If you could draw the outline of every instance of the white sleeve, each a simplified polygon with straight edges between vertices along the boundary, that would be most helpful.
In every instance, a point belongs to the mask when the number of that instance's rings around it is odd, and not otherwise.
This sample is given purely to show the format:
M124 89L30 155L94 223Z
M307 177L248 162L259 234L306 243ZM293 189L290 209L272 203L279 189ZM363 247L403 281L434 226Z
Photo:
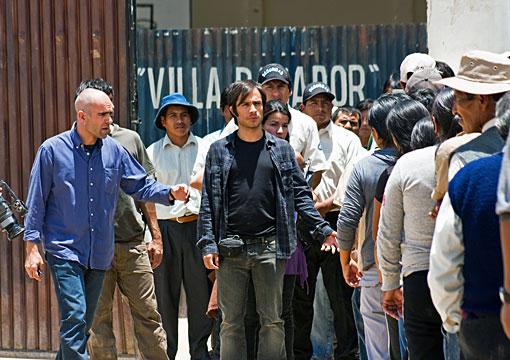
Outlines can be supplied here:
M454 154L451 158L448 170L448 182L450 182L457 173L459 170L463 168L465 164L461 158L456 154Z
M507 217L510 212L510 160L510 146L507 139L507 143L505 146L503 151L504 153L500 172L498 186L497 199L496 208L496 212L499 216L503 216Z
M302 154L306 164L308 165L308 170L314 172L328 170L328 164L320 145L320 140L318 131L314 121L311 119L299 119L300 123L292 124L292 119L291 121L292 127L289 129L290 133L290 137L289 142L295 151Z
M441 205L437 218L430 255L430 266L428 276L428 283L434 305L442 319L445 330L451 333L455 333L459 331L461 319L461 303L463 296L463 292L464 280L462 272L462 268L464 263L464 248L461 219L454 213L448 193L446 194Z

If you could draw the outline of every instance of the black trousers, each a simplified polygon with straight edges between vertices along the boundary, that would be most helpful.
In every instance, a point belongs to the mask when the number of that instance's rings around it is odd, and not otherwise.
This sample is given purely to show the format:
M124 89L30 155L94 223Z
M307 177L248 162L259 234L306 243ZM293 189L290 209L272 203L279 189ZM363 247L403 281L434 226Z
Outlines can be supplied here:
M209 359L207 347L207 340L211 332L212 322L206 315L210 294L210 287L201 254L196 245L196 234L197 222L181 223L168 220L159 220L158 222L162 233L164 252L163 260L160 266L154 270L154 278L158 309L161 315L164 328L167 334L167 353L170 359L175 359L178 343L178 322L179 302L182 283L186 292L189 346L191 359Z
M309 245L305 252L308 271L308 278L304 288L296 284L294 292L293 304L294 318L294 355L297 360L308 360L312 357L313 351L310 337L314 313L313 305L315 294L315 288L319 269L321 269L325 286L334 316L334 325L337 344L334 352L336 360L343 359L357 359L358 345L351 300L353 289L346 284L343 278L339 256L320 251L321 245L318 241L309 241L309 235L299 225L299 236L308 238ZM335 230L338 212L327 214L326 219Z
M499 312L492 314L470 314L465 317L461 323L459 340L462 354L465 360L489 360L510 359L510 341L505 335L500 321Z
M427 280L428 271L417 271L405 277L403 290L404 294L404 327L408 346L409 358L413 360L444 359L443 346L443 337L441 331L442 321L432 302Z

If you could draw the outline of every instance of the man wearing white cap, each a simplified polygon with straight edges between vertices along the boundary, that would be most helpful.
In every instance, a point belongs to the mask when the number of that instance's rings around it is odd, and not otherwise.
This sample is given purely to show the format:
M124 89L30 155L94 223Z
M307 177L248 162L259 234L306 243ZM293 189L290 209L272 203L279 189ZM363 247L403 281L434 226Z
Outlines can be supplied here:
M312 180L312 188L314 188L320 183L322 171L327 170L328 166L323 153L320 148L320 143L318 131L315 122L307 115L288 106L292 116L292 120L289 124L289 143L297 153L302 155L308 171L314 173ZM292 95L290 75L286 68L279 64L268 64L261 68L258 75L258 83L260 83L267 97L267 101L274 100L278 100L284 103L288 103L290 96Z
M430 55L422 53L413 53L406 56L402 62L400 68L400 81L402 89L406 89L406 85L411 76L417 71L425 69L434 69L436 65L435 61Z

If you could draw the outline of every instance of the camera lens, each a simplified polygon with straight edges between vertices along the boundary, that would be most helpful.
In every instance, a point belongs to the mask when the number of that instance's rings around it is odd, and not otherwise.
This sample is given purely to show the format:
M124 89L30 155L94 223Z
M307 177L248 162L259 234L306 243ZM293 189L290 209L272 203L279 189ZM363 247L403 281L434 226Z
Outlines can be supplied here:
M17 237L23 234L25 229L23 227L16 223L12 223L8 226L7 226L5 230L7 231L9 240L12 240Z
M9 207L1 195L0 197L0 227L7 232L9 240L11 240L20 235L24 232L24 228L18 224L17 220L14 216Z

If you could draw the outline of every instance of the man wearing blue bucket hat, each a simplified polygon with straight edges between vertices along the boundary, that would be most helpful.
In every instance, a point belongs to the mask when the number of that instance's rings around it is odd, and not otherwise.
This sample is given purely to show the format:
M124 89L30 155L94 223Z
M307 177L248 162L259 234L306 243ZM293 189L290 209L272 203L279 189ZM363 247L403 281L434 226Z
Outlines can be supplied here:
M154 277L159 311L162 317L163 326L167 334L168 347L167 352L170 359L174 359L177 353L178 335L178 317L181 282L184 286L187 298L189 345L191 359L208 359L207 342L213 322L206 315L209 298L209 287L206 270L203 266L201 252L195 247L198 211L200 206L200 191L192 189L188 202L176 201L173 206L156 206L158 221L162 233L164 253L162 263L154 272ZM174 93L163 97L154 120L156 128L165 130L166 134L147 149L149 156L155 167L155 175L158 181L167 184L179 179L181 184L189 184L193 168L197 155L204 145L203 140L193 135L189 128L199 119L198 109L194 106L180 93Z

